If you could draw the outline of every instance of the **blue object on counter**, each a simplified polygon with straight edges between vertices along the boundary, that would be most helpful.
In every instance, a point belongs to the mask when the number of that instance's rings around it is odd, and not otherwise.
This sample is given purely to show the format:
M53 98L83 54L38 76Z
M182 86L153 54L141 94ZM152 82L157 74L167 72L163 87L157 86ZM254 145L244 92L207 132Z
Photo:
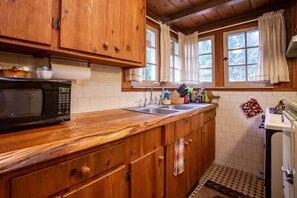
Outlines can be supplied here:
M164 98L165 100L169 100L169 93L167 89L164 94Z
M50 69L46 66L42 66L41 69L43 71L48 71Z

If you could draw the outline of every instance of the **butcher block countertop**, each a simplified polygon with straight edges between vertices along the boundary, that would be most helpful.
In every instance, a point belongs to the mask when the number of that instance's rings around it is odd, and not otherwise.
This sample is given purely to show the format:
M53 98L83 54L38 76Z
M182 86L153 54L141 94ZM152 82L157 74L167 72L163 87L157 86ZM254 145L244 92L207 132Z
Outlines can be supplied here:
M206 111L216 108L218 104L204 104L203 107L182 112L177 114L163 115L148 114L129 111L118 109L76 114L71 115L71 121L54 125L47 126L24 130L4 133L0 134L0 174L47 160L63 156L79 151L134 135L153 128L157 127Z

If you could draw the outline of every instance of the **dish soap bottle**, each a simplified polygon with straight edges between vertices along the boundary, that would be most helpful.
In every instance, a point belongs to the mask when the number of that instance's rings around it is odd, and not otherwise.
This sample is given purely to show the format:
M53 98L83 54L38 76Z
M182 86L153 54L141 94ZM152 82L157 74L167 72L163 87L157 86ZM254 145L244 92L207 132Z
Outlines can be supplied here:
M164 100L169 100L169 93L167 89L164 93Z

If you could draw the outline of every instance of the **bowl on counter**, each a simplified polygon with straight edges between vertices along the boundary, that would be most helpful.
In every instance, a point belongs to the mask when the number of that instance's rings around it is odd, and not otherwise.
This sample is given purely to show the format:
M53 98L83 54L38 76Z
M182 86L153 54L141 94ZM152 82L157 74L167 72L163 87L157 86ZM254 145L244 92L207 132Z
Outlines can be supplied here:
M51 79L53 75L53 72L49 70L48 71L40 70L36 70L36 74L38 78L43 79Z
M25 78L26 76L26 75L30 72L22 69L18 69L17 67L13 66L13 67L9 69L10 68L2 68L1 67L0 72L3 77L8 77L21 78Z

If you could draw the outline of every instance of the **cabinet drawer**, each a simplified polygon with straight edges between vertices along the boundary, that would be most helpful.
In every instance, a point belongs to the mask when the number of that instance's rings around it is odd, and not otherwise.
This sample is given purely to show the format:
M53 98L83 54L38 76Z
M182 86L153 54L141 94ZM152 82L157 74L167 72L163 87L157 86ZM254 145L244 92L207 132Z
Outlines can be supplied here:
M195 115L191 117L191 122L190 120L191 126L191 132L194 132L201 129L203 125L203 114L201 113L196 115Z
M124 143L119 143L119 144L111 146L107 148L73 159L53 166L18 177L12 179L11 186L12 197L20 197L24 198L35 197L46 197L63 190L69 187L114 167L124 163L124 157L123 153L124 147Z
M190 118L186 118L186 119L179 120L175 122L175 140L177 140L189 134L190 132Z
M216 111L214 110L207 112L203 114L203 123L205 123L215 118L216 114Z

